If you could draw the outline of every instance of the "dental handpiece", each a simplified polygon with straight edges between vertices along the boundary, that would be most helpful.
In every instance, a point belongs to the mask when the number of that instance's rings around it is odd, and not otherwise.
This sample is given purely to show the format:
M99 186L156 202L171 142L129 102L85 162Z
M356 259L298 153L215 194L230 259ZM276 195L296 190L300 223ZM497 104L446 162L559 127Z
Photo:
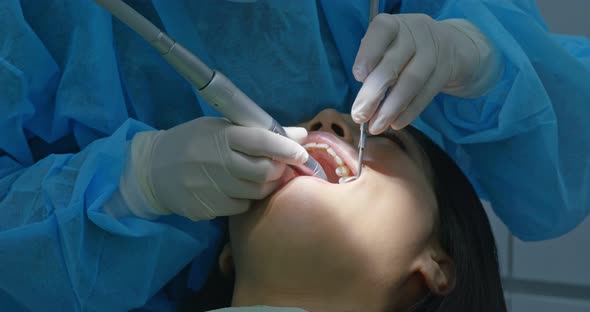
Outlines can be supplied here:
M238 88L226 77L221 73L211 69L196 56L162 31L140 14L121 0L94 0L100 5L150 43L161 55L171 65L187 80L194 86L202 97L226 118L237 125L267 129L280 135L287 137L286 132L281 125ZM327 176L320 164L310 156L301 169L305 174L309 174L327 181Z

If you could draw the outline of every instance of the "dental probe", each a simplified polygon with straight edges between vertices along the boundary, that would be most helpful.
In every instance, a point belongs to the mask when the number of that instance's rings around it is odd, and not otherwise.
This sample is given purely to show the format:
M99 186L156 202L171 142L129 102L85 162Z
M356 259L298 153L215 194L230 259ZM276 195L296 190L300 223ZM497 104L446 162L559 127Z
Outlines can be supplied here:
M202 97L224 116L237 125L267 129L282 136L288 137L282 126L273 118L255 103L226 77L221 73L211 69L196 56L162 31L140 14L121 0L94 0L100 5L137 33L158 51L165 60L169 63L187 80L194 86ZM309 156L304 166L311 170L313 176L327 180L326 173L316 160Z
M366 144L367 134L367 128L368 124L367 123L363 123L360 127L359 151L359 158L356 178L358 179L360 177L362 169L362 161L364 157L364 152Z
M360 125L360 137L358 146L359 152L357 170L356 176L349 177L342 179L340 183L346 183L359 179L362 171L362 165L366 143L368 128L368 124L365 122ZM369 17L369 24L378 13L379 7L379 0L370 0Z
M359 154L357 168L357 174L354 176L346 177L342 177L339 181L340 184L351 182L359 178L361 174L362 168L362 160L364 156L364 151L366 143L367 134L367 123L362 123L360 127L360 134L358 146L359 150Z

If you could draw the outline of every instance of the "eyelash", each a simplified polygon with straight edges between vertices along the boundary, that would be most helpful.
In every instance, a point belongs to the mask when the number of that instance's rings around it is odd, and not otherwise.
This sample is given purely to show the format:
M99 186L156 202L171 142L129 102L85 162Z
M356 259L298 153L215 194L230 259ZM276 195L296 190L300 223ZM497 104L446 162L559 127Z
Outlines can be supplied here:
M386 131L376 137L382 137L386 138L390 140L400 147L402 150L407 152L406 146L405 145L399 137L391 131Z

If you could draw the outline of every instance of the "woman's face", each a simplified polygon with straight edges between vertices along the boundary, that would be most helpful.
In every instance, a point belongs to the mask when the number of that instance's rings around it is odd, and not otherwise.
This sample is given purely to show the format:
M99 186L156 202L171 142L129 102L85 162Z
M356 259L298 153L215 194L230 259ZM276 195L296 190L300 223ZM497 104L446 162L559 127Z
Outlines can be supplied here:
M246 278L272 283L287 280L292 284L300 282L310 286L349 285L351 294L357 297L365 292L367 299L375 300L389 296L391 291L402 285L415 270L417 261L431 243L437 214L436 201L428 176L424 157L410 136L402 131L389 132L390 138L376 136L367 138L362 174L358 180L344 184L338 184L339 175L346 171L355 176L358 157L359 128L349 117L332 110L324 110L304 125L310 132L306 142L309 153L325 168L331 182L307 176L299 176L290 169L286 176L287 183L268 198L255 204L249 212L230 219L230 232L237 279ZM340 166L324 145L313 147L314 143L327 144L345 164L346 169L335 169ZM336 287L328 286L326 292L335 291Z

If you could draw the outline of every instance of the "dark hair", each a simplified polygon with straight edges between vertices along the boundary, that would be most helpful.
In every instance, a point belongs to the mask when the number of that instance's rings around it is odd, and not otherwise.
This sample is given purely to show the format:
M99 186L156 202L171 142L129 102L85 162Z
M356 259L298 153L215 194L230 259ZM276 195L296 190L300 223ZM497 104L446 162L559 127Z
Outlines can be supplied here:
M491 311L496 312L506 312L505 301L499 273L499 268L494 237L486 214L480 200L471 184L454 161L430 139L417 129L407 126L406 130L421 148L427 158L432 170L432 182L438 205L439 214L438 237L442 248L454 262L456 278L455 288L446 296L427 295L410 309L410 312L476 311L481 312ZM210 274L206 284L197 295L179 307L179 311L206 311L230 306L233 287L233 279L224 276L216 265Z
M176 310L182 312L202 312L229 307L231 306L234 283L234 275L229 276L221 272L219 265L215 262L204 285L200 288L198 292L190 295L179 303ZM227 229L216 254L220 254L225 244L229 242L229 234Z
M437 296L433 294L429 294L409 310L413 312L438 311L477 311L482 312L491 311L498 312L507 311L499 271L499 267L495 243L490 224L479 197L469 181L458 166L447 154L425 135L409 125L405 129L422 149L430 164L432 172L432 182L439 209L438 238L442 248L454 262L456 279L455 287L447 296Z

